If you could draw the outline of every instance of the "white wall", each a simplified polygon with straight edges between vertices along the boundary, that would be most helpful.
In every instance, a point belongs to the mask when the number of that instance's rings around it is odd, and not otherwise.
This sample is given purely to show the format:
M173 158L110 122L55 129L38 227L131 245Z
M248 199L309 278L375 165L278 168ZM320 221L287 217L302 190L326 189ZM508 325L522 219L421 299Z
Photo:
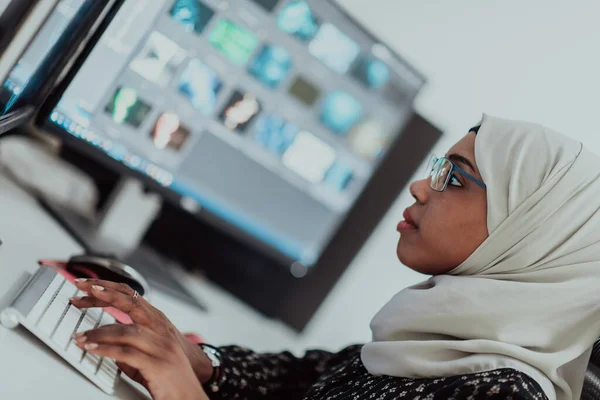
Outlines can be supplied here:
M596 0L571 1L561 0L336 0L352 15L425 74L429 81L427 86L417 99L416 109L445 131L445 136L434 151L441 155L478 120L482 112L504 117L539 122L581 140L600 154L600 130L596 121L600 104L600 2ZM400 265L395 256L396 234L395 227L405 207L412 203L410 197L405 192L396 202L311 323L302 341L305 345L336 348L349 343L370 340L368 323L378 308L396 292L407 285L418 282L422 277Z

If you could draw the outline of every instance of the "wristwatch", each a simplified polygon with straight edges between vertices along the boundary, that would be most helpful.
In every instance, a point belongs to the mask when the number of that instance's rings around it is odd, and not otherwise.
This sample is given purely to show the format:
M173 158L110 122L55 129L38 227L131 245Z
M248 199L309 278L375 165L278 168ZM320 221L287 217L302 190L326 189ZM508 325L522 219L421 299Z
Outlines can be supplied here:
M206 344L200 344L200 347L206 355L210 362L213 368L213 371L211 376L207 382L203 383L204 390L215 392L219 391L219 383L221 379L222 375L221 371L222 363L220 354L217 348Z

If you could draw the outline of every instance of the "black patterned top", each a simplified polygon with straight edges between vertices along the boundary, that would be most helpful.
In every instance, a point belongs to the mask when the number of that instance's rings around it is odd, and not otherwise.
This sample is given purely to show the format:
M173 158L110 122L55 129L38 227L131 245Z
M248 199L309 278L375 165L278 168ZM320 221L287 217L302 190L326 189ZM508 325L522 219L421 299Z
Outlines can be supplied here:
M502 369L474 374L433 379L418 379L371 375L365 368L360 357L361 346L357 345L346 348L337 354L319 350L309 351L301 359L288 352L273 354L258 354L247 349L235 346L220 347L223 366L219 392L209 394L211 400L225 399L294 400L332 400L336 399L363 400L419 399L423 400L474 399L548 400L538 384L527 375L512 369Z

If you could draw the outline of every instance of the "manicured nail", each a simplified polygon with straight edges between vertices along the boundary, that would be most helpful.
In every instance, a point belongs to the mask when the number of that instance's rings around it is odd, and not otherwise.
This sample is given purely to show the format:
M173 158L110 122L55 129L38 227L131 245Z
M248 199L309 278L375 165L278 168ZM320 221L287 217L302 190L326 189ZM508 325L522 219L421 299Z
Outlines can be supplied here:
M93 284L92 289L99 291L104 291L105 289L104 287L96 285L94 285Z
M82 283L87 281L87 279L85 278L80 278L73 280L78 283Z
M89 350L93 350L98 348L98 344L94 343L89 343L84 346L85 349L89 351Z
M74 339L79 342L82 343L86 341L87 339L87 338L84 333L78 333L74 335L73 334Z
M82 297L76 296L74 297L73 297L69 300L72 301L78 301L82 299Z

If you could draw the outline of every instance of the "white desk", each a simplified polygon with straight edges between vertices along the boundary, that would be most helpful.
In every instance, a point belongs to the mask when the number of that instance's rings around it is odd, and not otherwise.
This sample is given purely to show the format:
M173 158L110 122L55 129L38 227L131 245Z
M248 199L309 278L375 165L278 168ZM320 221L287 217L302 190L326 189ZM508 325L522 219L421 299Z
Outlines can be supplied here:
M184 283L192 293L198 293L209 308L209 313L203 313L160 293L153 292L152 303L166 314L182 332L197 332L216 345L235 343L246 345L260 351L265 350L298 349L299 345L293 332L281 324L264 318L228 294L197 277L192 279L188 276ZM0 239L4 242L0 248L0 299L4 296L25 271L36 271L38 259L64 259L81 251L78 245L37 205L36 201L6 178L0 174ZM8 330L0 326L0 399L45 399L78 400L111 399L102 392L23 328ZM115 397L125 399L135 399L141 396L124 384L120 384Z

